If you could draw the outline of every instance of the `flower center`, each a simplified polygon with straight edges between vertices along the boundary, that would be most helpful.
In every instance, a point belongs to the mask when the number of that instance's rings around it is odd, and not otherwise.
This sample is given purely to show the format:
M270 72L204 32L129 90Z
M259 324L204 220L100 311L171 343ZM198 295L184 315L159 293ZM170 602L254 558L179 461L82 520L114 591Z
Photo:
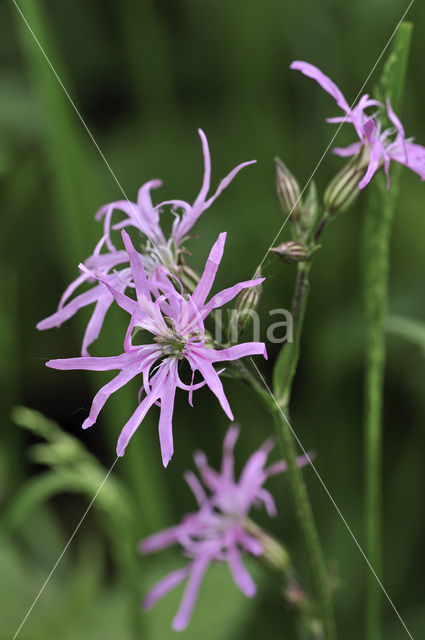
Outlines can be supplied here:
M155 342L161 345L162 351L164 356L169 357L174 357L180 359L184 358L184 353L187 342L187 340L174 330L170 329L166 332L161 335L154 338Z

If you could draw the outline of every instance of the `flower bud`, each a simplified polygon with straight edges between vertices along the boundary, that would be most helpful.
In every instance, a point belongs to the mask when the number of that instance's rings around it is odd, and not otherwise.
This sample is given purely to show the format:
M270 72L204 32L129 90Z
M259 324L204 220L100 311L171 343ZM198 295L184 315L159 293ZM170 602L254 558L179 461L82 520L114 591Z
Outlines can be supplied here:
M338 174L332 179L327 188L324 195L324 202L326 210L331 214L346 210L359 194L360 190L358 185L368 165L368 152L362 149L359 154L352 158Z
M258 285L242 290L239 294L236 299L234 307L231 313L231 318L229 328L229 335L231 342L236 342L239 337L243 334L247 325L255 313L261 302L262 296L262 285ZM262 277L260 271L256 272L255 279Z
M285 164L278 158L276 158L276 191L282 210L286 216L290 216L294 219L298 219L301 212L301 202L299 185L296 179L287 168Z
M271 249L271 251L275 252L284 262L291 263L305 262L308 258L308 252L306 248L301 244L293 241L289 241L281 244L276 247Z
M315 226L317 219L319 211L319 205L317 191L314 181L313 180L310 184L307 195L303 200L302 211L300 217L300 224L301 228L305 231L309 231Z
M258 540L262 546L263 550L262 559L271 569L279 571L290 571L291 567L291 561L289 553L286 549L280 542L251 520L247 518L243 524L245 531Z
M183 284L190 293L193 293L196 287L199 282L200 277L190 266L183 262L177 269L177 275L180 279Z

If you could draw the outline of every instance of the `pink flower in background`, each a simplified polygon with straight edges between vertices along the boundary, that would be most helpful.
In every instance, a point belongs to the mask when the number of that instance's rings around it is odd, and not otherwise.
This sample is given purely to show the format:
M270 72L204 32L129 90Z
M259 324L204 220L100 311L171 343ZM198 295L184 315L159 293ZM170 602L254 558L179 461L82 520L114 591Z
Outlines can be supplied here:
M256 528L250 527L247 518L252 507L264 503L270 516L277 515L273 496L262 486L269 476L286 471L286 463L281 460L266 468L267 458L275 443L269 439L249 458L240 475L239 480L235 479L233 450L239 434L239 427L231 425L224 440L221 471L217 472L208 465L205 455L200 452L194 456L203 485L193 472L186 472L185 478L198 504L198 511L185 516L179 524L152 535L141 542L140 551L144 554L156 552L174 544L180 544L184 555L190 559L186 566L171 573L157 583L146 596L142 607L149 609L161 598L187 578L187 586L179 609L173 621L173 629L184 630L189 623L196 602L203 577L210 564L214 561L226 562L239 589L248 597L253 597L257 589L241 558L243 554L261 556L264 552L260 539L253 534ZM309 463L309 458L305 456L298 459L299 467Z
M386 114L395 127L383 130L377 114L368 115L365 110L373 106L383 109L382 103L369 98L367 94L361 97L356 105L351 110L349 105L339 88L324 74L316 67L306 62L296 61L289 65L291 69L299 70L305 75L315 80L327 92L334 98L338 106L343 110L345 115L327 119L328 122L350 122L354 127L360 140L344 148L334 148L334 153L341 156L354 156L364 147L368 150L368 166L365 174L359 184L359 188L363 189L371 180L376 171L383 166L387 179L387 184L389 188L389 168L391 160L404 165L419 175L425 181L425 148L413 142L411 138L407 139L402 124L392 109L388 98L386 102Z
M239 283L215 295L207 302L223 253L226 236L223 232L212 248L200 280L192 295L184 295L174 288L165 269L160 266L147 278L141 257L134 248L127 233L123 229L122 234L129 261L137 300L133 299L124 294L121 286L115 287L109 276L90 274L106 287L120 307L129 313L131 317L124 343L124 354L111 357L85 357L51 360L46 363L49 367L64 370L82 369L102 371L119 370L119 374L96 393L88 418L83 423L83 428L93 426L108 397L135 377L141 374L145 396L124 427L118 439L117 455L122 456L130 439L153 404L160 404L159 435L163 462L166 467L173 454L172 418L176 389L180 388L189 392L189 401L191 405L193 391L207 385L216 396L227 416L234 419L218 373L214 368L215 363L236 360L249 355L260 354L266 357L265 343L249 342L219 350L209 347L204 322L211 311L222 306L234 298L242 289L259 285L264 279L257 279ZM153 335L152 344L133 345L132 335L136 329L144 330ZM191 384L182 383L178 369L183 359L188 363L192 372ZM194 384L194 372L199 372L202 378L201 382ZM89 273L86 267L82 266L83 273Z
M106 278L112 287L119 289L123 293L131 283L131 271L127 268L115 273L116 266L128 263L128 257L125 251L116 249L111 239L111 230L117 231L126 227L133 227L143 235L142 248L140 254L143 266L148 275L154 271L159 263L173 275L177 272L181 246L195 223L202 213L209 208L221 193L230 183L241 169L257 161L250 161L237 165L220 183L214 194L208 198L211 179L211 161L207 138L203 131L198 129L202 144L204 161L204 174L201 189L193 204L177 199L153 205L150 190L159 188L163 183L159 180L150 180L139 189L137 203L124 200L113 202L102 207L95 215L96 220L104 219L104 235L96 247L94 253L83 263L87 269L69 285L62 297L57 312L36 324L39 330L43 330L58 327L72 316L80 309L91 304L96 305L83 339L82 356L88 355L88 348L98 337L105 316L113 300L113 296L102 283ZM160 226L160 215L165 207L171 207L175 218L170 239L166 238ZM125 214L125 219L112 225L112 215L117 209ZM80 286L87 283L95 285L87 291L71 298ZM107 253L100 253L106 244ZM95 283L102 278L102 282Z

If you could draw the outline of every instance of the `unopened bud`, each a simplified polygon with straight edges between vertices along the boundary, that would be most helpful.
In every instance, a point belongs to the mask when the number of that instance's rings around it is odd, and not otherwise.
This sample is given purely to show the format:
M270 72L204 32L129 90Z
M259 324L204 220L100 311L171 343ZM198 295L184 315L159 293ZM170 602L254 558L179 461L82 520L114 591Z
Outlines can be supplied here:
M301 202L299 185L296 179L280 159L276 157L276 191L280 204L285 216L290 216L294 219L298 219L301 212Z
M242 335L247 325L255 313L261 302L262 296L262 287L261 284L256 286L250 287L242 290L237 297L232 312L230 324L229 328L231 336L231 341L234 341ZM256 272L255 279L262 277L260 271Z
M276 539L255 523L249 519L244 520L244 528L247 532L258 540L262 546L263 550L262 559L271 569L279 571L289 571L291 567L291 561L289 553L283 545Z
M315 226L317 219L319 211L319 207L317 191L314 181L313 180L310 184L307 195L303 200L302 210L300 218L300 225L304 231L309 231Z
M181 281L188 291L192 293L195 289L198 283L200 278L198 274L190 267L184 263L178 267L177 274Z
M293 241L289 241L281 244L271 250L279 256L279 258L288 263L297 263L306 261L308 258L308 252L306 248L301 244Z
M350 160L340 172L332 179L327 188L324 195L324 202L326 210L330 213L342 212L348 208L359 194L360 190L358 185L368 165L368 152L363 148L360 153Z

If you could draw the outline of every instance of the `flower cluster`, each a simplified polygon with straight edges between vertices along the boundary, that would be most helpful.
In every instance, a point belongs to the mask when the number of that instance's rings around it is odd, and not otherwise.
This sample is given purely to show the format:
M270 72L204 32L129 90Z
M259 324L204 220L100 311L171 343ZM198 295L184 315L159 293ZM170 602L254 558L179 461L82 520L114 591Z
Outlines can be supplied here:
M138 203L115 202L101 209L98 215L105 218L104 236L91 257L80 266L81 276L69 286L62 298L59 311L41 324L41 328L61 323L83 306L95 302L95 309L84 336L82 357L49 360L46 366L57 369L68 370L120 371L115 377L98 391L93 400L89 415L83 423L83 429L92 426L110 395L139 375L142 383L137 407L122 429L117 444L117 455L122 456L131 438L154 403L160 406L159 435L163 465L167 466L173 454L172 422L175 394L178 388L188 392L191 406L194 391L206 385L218 399L227 416L234 419L219 376L214 365L257 354L266 355L264 342L249 342L226 348L214 344L205 326L209 313L230 301L244 289L257 286L264 280L260 278L239 283L209 298L224 249L226 234L221 233L211 250L201 277L192 292L186 291L178 276L180 246L195 222L246 163L238 166L222 181L214 195L207 197L210 186L210 162L207 142L204 134L200 131L204 152L205 170L202 188L193 206L176 199L154 207L150 197L150 188L158 186L158 181L152 181L140 188ZM94 357L87 354L87 347L99 334L106 311L114 301L131 316L124 340L123 351L119 356ZM170 239L166 240L159 225L159 210L170 204L184 213L175 220ZM122 231L123 249L116 250L110 238L112 210L120 208L128 216L112 228ZM122 227L134 227L146 237L145 254L136 250L127 231ZM95 283L91 289L68 302L77 287L88 280ZM179 369L185 362L190 366L191 378L188 384L182 381ZM140 331L150 335L150 342L135 345L133 336ZM195 383L194 378L197 372L202 379ZM100 251L105 243L108 250L105 254ZM127 294L127 290L135 292L135 299ZM119 265L127 265L118 271L114 268Z
M298 70L307 76L313 79L328 93L333 97L340 109L344 112L343 116L328 118L327 122L336 123L350 122L354 128L359 140L343 148L334 149L335 154L345 157L357 155L362 150L367 151L367 170L358 185L362 190L371 180L376 171L383 166L387 179L387 184L389 187L389 173L390 161L394 161L404 165L418 174L425 181L425 147L415 144L411 138L406 138L403 126L391 107L390 100L386 100L386 116L394 127L383 129L380 118L380 111L385 108L382 103L371 98L366 94L361 97L356 105L351 108L340 90L333 81L312 64L301 61L295 61L290 65L291 69ZM378 110L372 114L366 113L372 106Z
M87 356L89 347L98 337L106 314L113 302L114 298L111 292L98 281L101 278L121 293L132 285L131 273L128 267L128 254L114 245L111 232L126 228L138 230L141 244L140 258L147 274L151 274L158 265L163 265L170 274L183 278L185 269L182 259L183 243L188 239L190 231L202 213L206 211L243 168L256 162L250 161L239 164L221 181L214 194L209 196L211 184L211 160L207 138L202 130L198 130L202 144L204 163L204 174L201 188L193 204L177 199L160 202L157 206L152 203L151 191L162 186L161 180L150 180L139 189L136 203L124 200L113 202L104 206L96 213L95 218L104 221L103 235L92 254L84 263L85 269L81 275L68 286L61 299L57 311L37 324L38 330L43 330L58 327L71 317L79 310L89 305L96 304L83 339L82 355ZM160 225L160 217L167 208L171 208L174 218L170 238L166 237ZM124 219L112 224L113 211L119 211L125 215ZM94 285L89 290L72 297L85 282Z
M174 287L169 274L162 265L158 265L148 278L139 255L124 229L122 233L125 248L129 257L131 276L136 295L136 301L114 286L107 277L91 272L91 276L107 289L121 308L131 315L124 342L124 351L121 355L109 357L95 357L85 356L74 358L50 360L46 363L48 367L64 370L83 369L97 371L120 370L119 374L96 394L88 417L83 424L83 428L92 427L109 396L138 375L142 375L141 393L145 391L145 396L136 409L121 431L117 445L117 456L123 455L130 439L153 404L160 403L159 434L163 464L167 466L173 454L172 419L175 394L178 387L188 391L191 405L193 391L205 385L215 394L227 416L233 420L233 415L223 389L219 374L212 364L235 360L248 355L261 354L266 357L265 343L248 342L228 348L216 349L210 344L204 322L210 312L231 300L241 291L248 287L258 286L264 279L258 279L239 283L215 295L207 302L223 252L226 234L222 233L212 248L203 273L192 295L185 295ZM133 344L133 335L136 329L143 330L152 335L152 343L140 345ZM182 360L188 363L192 372L191 384L184 384L179 375L179 366ZM199 372L204 380L194 384L194 372ZM80 265L85 273L87 268Z
M174 630L183 630L188 625L196 602L203 577L210 564L216 560L227 563L236 584L247 597L254 597L257 587L242 561L242 553L258 556L264 556L265 550L260 528L252 525L248 517L252 507L263 504L270 516L276 516L276 507L273 497L262 485L270 476L286 471L286 464L282 459L266 468L268 455L274 446L273 440L268 440L249 458L237 480L235 479L233 450L239 434L239 426L231 425L224 440L222 463L220 473L210 467L204 452L195 453L195 461L202 483L193 472L186 472L185 478L198 504L198 511L186 515L179 524L152 535L141 542L140 551L144 554L156 552L174 544L179 544L185 556L189 558L188 564L168 575L155 585L147 595L142 606L148 610L161 598L187 578L187 585L179 610L173 622ZM297 459L299 467L310 463L309 455Z

